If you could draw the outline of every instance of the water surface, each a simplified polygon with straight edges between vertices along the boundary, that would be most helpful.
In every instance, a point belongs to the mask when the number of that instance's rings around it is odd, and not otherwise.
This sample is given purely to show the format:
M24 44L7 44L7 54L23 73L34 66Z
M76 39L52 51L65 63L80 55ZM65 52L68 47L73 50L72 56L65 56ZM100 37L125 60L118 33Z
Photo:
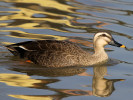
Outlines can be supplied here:
M0 0L0 87L1 93L0 91L1 100L89 100L87 99L96 100L130 100L133 96L133 86L132 88L133 80L133 45L133 23L132 25L133 17L133 0ZM116 40L121 43L126 45L128 49L119 48L110 46L106 46L106 50L109 56L112 60L106 65L100 65L93 67L91 66L79 68L68 68L52 69L39 67L39 66L27 63L20 59L13 57L3 46L9 44L32 40L52 39L53 40L65 40L77 43L79 45L83 48L89 50L93 53L93 47L92 40L95 33L101 31L110 32Z

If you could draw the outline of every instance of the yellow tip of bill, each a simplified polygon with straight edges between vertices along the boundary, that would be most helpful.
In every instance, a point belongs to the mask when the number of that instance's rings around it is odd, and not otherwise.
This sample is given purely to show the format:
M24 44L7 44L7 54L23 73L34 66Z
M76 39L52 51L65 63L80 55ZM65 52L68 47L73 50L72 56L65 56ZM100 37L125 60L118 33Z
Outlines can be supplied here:
M120 81L125 81L125 79L120 79Z
M125 45L123 45L119 47L123 48L127 48L126 47Z

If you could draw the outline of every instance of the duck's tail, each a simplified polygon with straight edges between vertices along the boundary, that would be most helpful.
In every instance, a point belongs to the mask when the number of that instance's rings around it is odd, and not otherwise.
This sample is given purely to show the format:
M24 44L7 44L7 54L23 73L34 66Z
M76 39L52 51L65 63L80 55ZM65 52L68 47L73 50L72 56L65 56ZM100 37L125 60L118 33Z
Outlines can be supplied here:
M15 56L21 56L19 57L24 58L24 55L26 51L23 49L17 46L13 45L6 45L8 46L4 46Z

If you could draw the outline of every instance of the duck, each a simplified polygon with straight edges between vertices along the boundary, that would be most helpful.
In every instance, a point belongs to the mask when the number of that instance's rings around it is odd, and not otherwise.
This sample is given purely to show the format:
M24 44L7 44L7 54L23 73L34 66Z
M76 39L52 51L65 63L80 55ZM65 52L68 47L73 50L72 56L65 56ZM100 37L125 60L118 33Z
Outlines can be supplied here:
M114 40L114 39L110 33L104 32L99 32L94 35L93 40L94 53L92 54L88 51L83 49L75 43L69 41L49 40L39 40L22 42L4 46L15 56L19 56L19 57L30 61L33 63L43 67L52 67L56 68L63 67L82 66L90 66L95 65L108 60L109 58L104 48L106 45L110 45L123 48L127 48L123 45Z

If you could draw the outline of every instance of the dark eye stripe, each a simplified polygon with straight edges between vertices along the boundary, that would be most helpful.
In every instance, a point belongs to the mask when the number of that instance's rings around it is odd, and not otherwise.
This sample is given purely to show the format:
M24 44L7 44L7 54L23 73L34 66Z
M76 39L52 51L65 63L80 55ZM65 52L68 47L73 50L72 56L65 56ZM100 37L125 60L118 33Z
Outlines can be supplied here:
M100 35L106 37L108 36L105 34Z
M100 36L106 37L110 39L112 38L106 35L107 34L103 34Z

